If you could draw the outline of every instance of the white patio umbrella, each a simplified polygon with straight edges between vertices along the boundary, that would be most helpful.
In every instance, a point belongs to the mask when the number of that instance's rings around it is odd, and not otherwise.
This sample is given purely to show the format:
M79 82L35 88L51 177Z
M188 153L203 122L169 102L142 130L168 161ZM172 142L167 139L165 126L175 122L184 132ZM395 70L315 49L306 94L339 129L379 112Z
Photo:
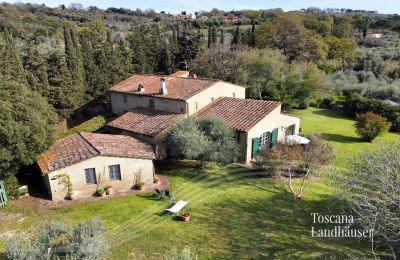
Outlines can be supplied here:
M289 143L302 144L307 144L311 141L310 140L301 136L297 135L289 135L285 136L285 141Z

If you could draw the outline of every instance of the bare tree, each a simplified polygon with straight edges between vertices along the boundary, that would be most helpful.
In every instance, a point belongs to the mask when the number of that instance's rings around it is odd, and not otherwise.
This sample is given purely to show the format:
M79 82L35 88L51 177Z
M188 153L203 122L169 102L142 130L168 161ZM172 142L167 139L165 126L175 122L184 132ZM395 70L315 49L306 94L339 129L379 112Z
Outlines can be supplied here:
M79 11L84 9L83 5L80 3L70 3L69 8L70 9L75 11Z
M287 178L287 184L290 191L296 199L301 199L306 188L314 181L320 178L322 174L326 173L326 169L334 159L332 147L323 139L317 135L309 136L310 140L310 143L304 147L298 144L284 143L279 143L276 149L269 152L275 153L274 159L270 162L276 165L272 168L276 169L281 177ZM293 184L293 177L300 177L301 181L300 186L296 189Z
M392 144L380 145L377 150L363 152L359 157L352 160L347 171L334 175L335 185L337 188L337 193L340 198L346 201L351 211L357 215L356 221L365 229L373 230L373 235L371 238L371 247L373 252L378 247L384 247L388 249L395 260L400 253L400 139Z

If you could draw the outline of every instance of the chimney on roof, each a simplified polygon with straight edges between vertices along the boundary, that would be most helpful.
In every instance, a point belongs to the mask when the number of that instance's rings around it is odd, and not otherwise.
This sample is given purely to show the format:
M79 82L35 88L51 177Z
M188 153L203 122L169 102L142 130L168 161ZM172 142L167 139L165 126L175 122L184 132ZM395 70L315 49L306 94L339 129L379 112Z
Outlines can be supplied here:
M165 94L169 93L167 91L166 83L166 79L162 77L160 80L160 94Z
M139 92L144 92L145 90L145 89L143 85L139 84L138 89Z

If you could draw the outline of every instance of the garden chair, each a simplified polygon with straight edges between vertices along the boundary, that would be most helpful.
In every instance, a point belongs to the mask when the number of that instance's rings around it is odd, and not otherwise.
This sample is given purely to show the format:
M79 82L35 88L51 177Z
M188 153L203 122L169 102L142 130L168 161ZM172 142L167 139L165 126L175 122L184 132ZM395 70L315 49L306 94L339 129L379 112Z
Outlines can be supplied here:
M167 212L173 213L174 214L178 214L180 210L186 206L187 206L188 202L181 200L178 201L178 202L171 207L165 210Z
M154 195L161 200L162 200L164 201L166 197L166 194L164 190L155 189L156 194Z
M173 197L175 196L171 194L169 190L165 190L165 195L168 199L172 200L176 199Z

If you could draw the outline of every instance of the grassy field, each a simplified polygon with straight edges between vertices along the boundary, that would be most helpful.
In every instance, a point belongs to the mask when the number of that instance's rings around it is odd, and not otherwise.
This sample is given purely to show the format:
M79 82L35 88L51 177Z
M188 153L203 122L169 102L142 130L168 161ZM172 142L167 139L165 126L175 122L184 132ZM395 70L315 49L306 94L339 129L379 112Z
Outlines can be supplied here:
M143 256L158 258L170 248L188 246L199 255L199 259L234 259L251 258L306 259L336 256L337 259L344 259L348 253L358 258L371 258L368 242L351 239L325 238L311 238L311 227L316 225L312 223L311 213L330 214L342 214L339 204L332 195L332 191L324 180L314 183L306 193L303 200L293 200L283 183L275 180L250 177L248 170L233 166L222 168L210 168L204 175L193 162L182 162L176 164L160 165L170 175L171 189L177 198L187 200L192 217L189 223L178 222L175 216L158 214L169 205L152 199L150 194L113 199L64 208L39 210L37 205L30 203L19 203L17 207L11 207L0 211L0 236L11 232L29 232L46 219L56 219L66 223L75 223L96 216L101 218L108 230L105 235L112 247L110 259L139 259ZM302 126L305 133L318 132L325 134L337 150L337 165L344 165L345 159L362 150L374 146L360 142L352 129L353 121L342 117L338 113L326 110L312 108L307 110L295 111L295 115L302 117ZM393 140L397 135L387 134L378 140ZM4 249L5 239L0 238L0 252Z
M369 149L383 142L389 142L397 138L400 138L400 134L396 133L389 133L377 138L371 143L363 142L355 132L353 120L344 116L340 113L326 109L310 108L306 110L295 110L292 114L301 118L301 127L304 129L302 134L319 133L324 135L334 147L336 151L336 162L337 166L344 166L346 161L358 153Z

